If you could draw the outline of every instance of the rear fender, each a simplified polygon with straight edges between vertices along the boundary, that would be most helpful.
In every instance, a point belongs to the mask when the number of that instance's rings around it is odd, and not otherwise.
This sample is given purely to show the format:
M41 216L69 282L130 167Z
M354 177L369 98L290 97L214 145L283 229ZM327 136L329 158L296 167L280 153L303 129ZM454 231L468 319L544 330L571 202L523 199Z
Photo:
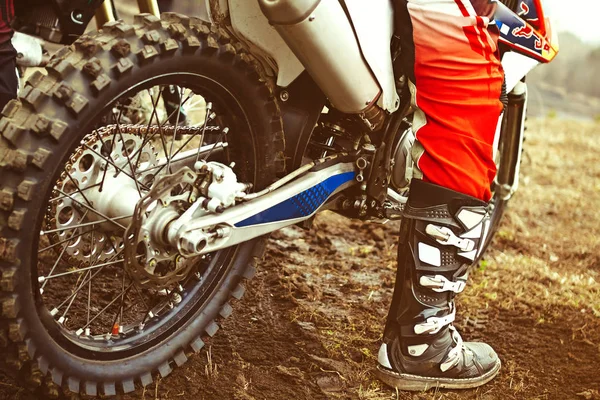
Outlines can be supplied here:
M212 24L218 23L225 19L229 14L229 8L227 0L199 0L195 12L195 16L207 22L214 23Z
M264 66L268 74L276 78L278 87L286 88L304 71L304 67L273 27L269 23L261 11L257 0L201 0L198 9L198 18L213 24L220 24L229 17L231 24L230 28L238 39L245 43L252 53Z

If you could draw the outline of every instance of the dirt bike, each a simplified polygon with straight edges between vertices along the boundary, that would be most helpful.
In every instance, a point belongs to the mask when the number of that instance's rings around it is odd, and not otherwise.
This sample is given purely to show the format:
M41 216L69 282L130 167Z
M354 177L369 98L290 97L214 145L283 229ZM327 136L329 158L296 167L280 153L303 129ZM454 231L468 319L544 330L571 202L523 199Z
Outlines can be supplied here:
M108 21L99 32L84 34L82 27L100 10L106 14L108 1L45 1L47 19L31 16L28 32L71 45L56 52L44 70L32 73L18 99L6 105L0 125L0 341L3 370L32 386L49 385L46 390L110 396L150 384L158 373L164 377L198 351L219 330L219 321L232 315L231 301L244 296L244 281L251 278L264 251L266 234L293 224L308 228L317 212L327 209L352 218L378 222L401 219L413 168L410 96L397 60L401 50L393 30L393 2L258 0L202 1L196 18L167 12L158 18L152 2L140 2L150 12L136 16L132 26L122 21ZM525 75L537 65L551 61L559 50L539 0L507 0L498 5L496 20L501 36L508 105L499 123L497 154L498 173L492 189L492 230L497 226L507 202L517 189L527 97Z

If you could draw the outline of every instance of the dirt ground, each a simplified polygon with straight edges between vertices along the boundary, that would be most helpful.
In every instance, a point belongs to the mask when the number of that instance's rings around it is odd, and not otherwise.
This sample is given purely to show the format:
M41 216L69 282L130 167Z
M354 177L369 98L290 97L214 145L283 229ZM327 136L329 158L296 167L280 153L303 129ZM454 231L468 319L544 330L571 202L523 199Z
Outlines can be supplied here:
M380 225L351 221L331 213L320 214L311 231L289 228L272 235L266 255L242 302L235 304L235 312L201 354L191 358L187 364L143 391L123 399L409 399L600 399L600 162L600 124L551 120L537 120L529 123L520 192L513 200L491 250L479 267L472 274L470 284L458 301L459 316L457 324L467 340L486 340L500 355L503 365L500 375L490 384L476 390L462 392L396 393L376 380L373 371L394 281L397 224ZM32 399L30 395L5 380L0 380L0 399Z

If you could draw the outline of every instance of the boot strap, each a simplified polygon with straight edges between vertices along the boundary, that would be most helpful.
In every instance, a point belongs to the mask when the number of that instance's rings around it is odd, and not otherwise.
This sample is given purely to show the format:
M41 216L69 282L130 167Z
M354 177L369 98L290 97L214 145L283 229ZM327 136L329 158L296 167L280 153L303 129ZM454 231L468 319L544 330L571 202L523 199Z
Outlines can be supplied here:
M428 224L425 229L427 235L434 239L440 244L446 246L453 246L459 249L458 255L474 261L483 249L483 244L489 232L490 221L488 215L484 215L479 223L463 234L457 236L449 227Z
M457 366L460 361L460 357L463 347L463 339L454 326L450 326L451 331L453 339L457 345L448 352L444 362L440 366L441 371L445 372Z
M441 275L434 276L422 276L419 281L421 286L431 289L436 292L440 293L445 292L453 292L457 294L462 292L466 286L466 281L461 280L454 282L449 280L445 277Z
M426 225L426 233L433 238L439 243L446 246L454 246L463 252L470 252L475 250L475 242L467 238L463 238L456 236L452 230L446 227L442 227L431 224Z
M452 311L449 315L442 317L431 317L427 319L424 323L417 324L414 326L414 330L415 334L419 335L428 334L433 335L438 333L441 329L455 321L456 313L456 309L453 303L451 303Z

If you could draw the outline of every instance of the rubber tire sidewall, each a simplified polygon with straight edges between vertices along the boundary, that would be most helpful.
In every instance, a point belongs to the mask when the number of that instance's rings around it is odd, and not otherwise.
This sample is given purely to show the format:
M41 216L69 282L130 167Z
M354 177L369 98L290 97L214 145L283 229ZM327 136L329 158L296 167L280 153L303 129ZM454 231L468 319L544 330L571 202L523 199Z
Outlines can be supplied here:
M59 108L58 102L51 97L36 110L52 119L63 118L69 122L69 131L59 140L62 153L54 154L52 158L61 162L46 163L44 171L29 166L25 173L26 177L37 182L37 192L47 194L33 197L29 202L16 201L16 206L28 209L22 225L36 228L22 230L18 236L20 242L17 248L17 253L21 263L17 280L18 317L26 328L26 345L28 353L37 360L43 370L47 365L55 382L64 384L67 377L72 377L81 382L117 384L130 379L139 380L141 376L156 372L159 368L172 361L175 354L188 348L190 342L200 336L206 336L205 328L217 318L220 311L242 279L256 252L255 247L260 244L261 238L241 244L226 276L206 307L188 320L186 324L166 340L143 352L125 359L98 362L73 356L57 343L47 332L38 315L37 304L33 301L37 291L36 276L32 276L30 268L24 268L32 263L31 249L37 249L40 215L31 210L42 210L44 206L56 177L57 168L62 168L63 161L74 146L83 136L78 132L89 132L81 121L93 121L95 115L106 103L131 86L168 70L197 73L210 77L228 89L242 105L253 132L254 146L257 152L256 161L257 175L255 181L258 188L270 183L274 176L273 157L274 147L265 140L264 133L274 133L273 120L279 111L271 98L272 108L264 107L265 102L271 95L263 84L256 84L257 76L235 57L231 57L229 64L223 63L223 57L204 56L196 54L183 55L181 47L174 56L143 66L136 65L135 69L126 77L115 81L109 89L96 96L92 95L89 87L76 87L74 79L69 78L77 93L83 93L90 101L85 110L74 119L66 108ZM95 55L105 64L115 63L112 55L105 51ZM27 143L31 152L36 146L44 146L53 141L47 137L36 142ZM8 228L2 231L4 237Z

